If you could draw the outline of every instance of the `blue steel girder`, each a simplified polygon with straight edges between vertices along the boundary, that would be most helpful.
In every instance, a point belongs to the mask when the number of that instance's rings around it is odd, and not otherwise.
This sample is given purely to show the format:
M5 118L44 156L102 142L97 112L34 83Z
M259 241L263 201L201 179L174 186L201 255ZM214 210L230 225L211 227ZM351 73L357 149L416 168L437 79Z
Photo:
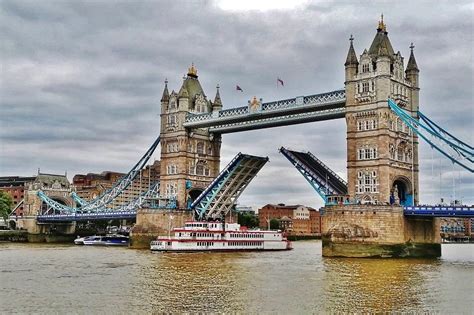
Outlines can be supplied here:
M60 203L50 198L42 191L37 191L37 195L41 200L47 204L48 208L48 212L52 209L53 209L60 212L61 213L74 213L77 209L73 207L70 207L66 205Z
M453 135L437 124L428 117L422 113L423 112L418 111L418 116L427 123L432 130L442 134L448 138L451 138L451 140L457 143L461 146L463 146L471 151L474 150L474 147L462 141Z
M404 209L404 215L407 216L437 217L447 217L452 218L450 217L465 218L474 218L474 207L462 206L414 206L416 207L409 206L405 206Z
M141 207L148 199L153 198L157 196L159 192L160 182L156 182L155 184L150 187L150 189L144 192L139 196L130 202L121 206L117 208L111 209L105 207L100 209L93 209L96 211L87 211L80 208L73 208L63 205L48 197L41 191L38 191L37 194L42 200L46 202L49 208L54 209L60 211L61 214L54 214L50 216L56 215L63 216L68 214L73 215L74 213L79 214L86 214L101 213L105 214L110 213L115 213L135 211L136 209Z
M110 189L92 201L86 203L79 208L60 206L52 200L47 195L39 196L55 210L70 212L75 212L76 210L87 211L104 211L107 205L114 201L133 181L139 174L150 158L160 142L160 137L158 137L142 157L127 174L123 177Z
M127 174L109 190L107 192L93 200L86 205L80 208L85 211L92 210L95 208L102 208L109 204L129 186L138 175L143 168L151 157L160 142L160 135L150 147L142 157Z
M231 210L239 196L258 172L267 162L268 158L247 155L239 153L191 205L199 219L219 218L224 216Z
M432 126L425 126L422 121L416 119L402 109L392 100L388 98L388 106L411 130L435 149L454 163L457 164L473 173L474 173L473 159L474 157L474 151L462 144L455 141L451 138L447 138L432 128Z
M79 221L109 220L124 219L136 219L136 211L123 211L121 212L114 212L92 213L75 213L55 215L41 215L37 216L37 221L40 223L68 222Z
M209 128L209 132L212 133L222 134L261 129L298 124L320 121L343 118L345 117L345 107L341 107L339 108L325 109L311 112L283 115L276 117L255 119L253 120L242 120L244 121L228 124L217 125ZM258 118L260 117L256 116L254 117Z
M295 124L314 121L341 118L345 116L345 90L338 90L336 91L308 96L302 96L294 98L261 104L259 109L252 111L249 110L248 106L228 109L217 112L201 114L188 114L184 126L187 128L209 128L210 132L219 133L225 133Z
M85 200L79 197L76 192L73 192L72 191L71 196L81 207L86 205L87 204L89 203Z

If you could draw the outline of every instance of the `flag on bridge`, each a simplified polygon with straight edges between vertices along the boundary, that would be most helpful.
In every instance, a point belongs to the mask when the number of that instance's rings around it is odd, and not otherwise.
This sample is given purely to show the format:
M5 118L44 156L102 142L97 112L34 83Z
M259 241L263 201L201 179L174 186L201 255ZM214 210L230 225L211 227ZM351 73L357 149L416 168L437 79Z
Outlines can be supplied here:
M284 81L282 80L278 77L277 80L277 88L280 83L282 87L283 85L284 87Z
M236 91L240 91L243 92L243 89L238 85L236 85Z

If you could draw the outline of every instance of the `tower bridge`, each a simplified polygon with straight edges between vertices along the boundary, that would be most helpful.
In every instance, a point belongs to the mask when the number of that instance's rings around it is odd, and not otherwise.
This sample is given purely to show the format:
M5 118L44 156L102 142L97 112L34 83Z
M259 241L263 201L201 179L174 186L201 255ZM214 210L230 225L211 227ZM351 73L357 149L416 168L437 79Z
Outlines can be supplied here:
M157 147L161 147L160 180L154 195L159 210L147 209L137 211L144 203L138 203L123 216L136 214L138 220L133 233L138 240L142 236L145 242L158 233L164 233L172 217L181 222L194 216L203 219L215 219L226 215L238 197L266 162L266 158L240 154L220 173L221 134L326 120L345 118L347 130L347 181L343 180L313 154L280 148L281 152L307 180L326 203L323 212L323 255L360 257L375 256L440 256L439 216L460 217L474 216L472 208L417 207L419 200L419 162L418 145L421 138L454 163L473 172L474 148L461 141L436 124L419 111L419 71L412 44L407 66L399 50L396 54L390 42L385 23L381 19L371 45L358 58L351 37L345 65L345 89L265 103L255 97L245 106L224 110L218 87L213 101L207 97L199 81L196 67L192 64L179 90L169 92L167 80L161 97L160 116L160 136L130 172L109 191L91 202L79 203L81 207L60 207L39 194L52 208L62 208L62 218L48 213L38 217L38 221L73 220L121 215L112 209L105 210L105 206L123 192L138 175L141 169Z

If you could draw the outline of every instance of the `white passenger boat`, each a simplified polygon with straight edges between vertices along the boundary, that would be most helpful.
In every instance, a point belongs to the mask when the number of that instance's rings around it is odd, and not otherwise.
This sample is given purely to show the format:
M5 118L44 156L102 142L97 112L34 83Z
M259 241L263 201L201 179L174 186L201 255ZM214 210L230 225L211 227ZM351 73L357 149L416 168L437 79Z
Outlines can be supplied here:
M78 236L74 241L75 244L78 245L84 245L84 239L88 238L86 237L82 237Z
M275 250L288 250L292 249L290 240L289 242L281 230L248 230L235 223L231 223L211 222L193 222L186 222L184 227L173 229L174 236L164 237L159 237L154 241L151 242L150 247L152 251L252 251Z
M129 237L121 235L107 235L105 236L95 236L85 237L82 241L84 245L93 245L114 246L127 246L129 243ZM75 239L78 240L80 239Z

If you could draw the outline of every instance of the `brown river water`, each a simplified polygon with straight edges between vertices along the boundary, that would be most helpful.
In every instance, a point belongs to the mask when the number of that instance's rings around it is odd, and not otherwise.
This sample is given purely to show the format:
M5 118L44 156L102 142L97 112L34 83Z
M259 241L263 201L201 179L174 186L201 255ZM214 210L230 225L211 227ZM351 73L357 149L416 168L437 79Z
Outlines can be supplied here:
M370 313L387 312L453 314L474 314L474 244L443 244L441 259L346 259L321 257L321 241L301 241L294 243L294 250L282 252L210 253L153 253L143 250L65 245L4 243L0 244L0 313L73 314L111 314L194 313L280 314Z

